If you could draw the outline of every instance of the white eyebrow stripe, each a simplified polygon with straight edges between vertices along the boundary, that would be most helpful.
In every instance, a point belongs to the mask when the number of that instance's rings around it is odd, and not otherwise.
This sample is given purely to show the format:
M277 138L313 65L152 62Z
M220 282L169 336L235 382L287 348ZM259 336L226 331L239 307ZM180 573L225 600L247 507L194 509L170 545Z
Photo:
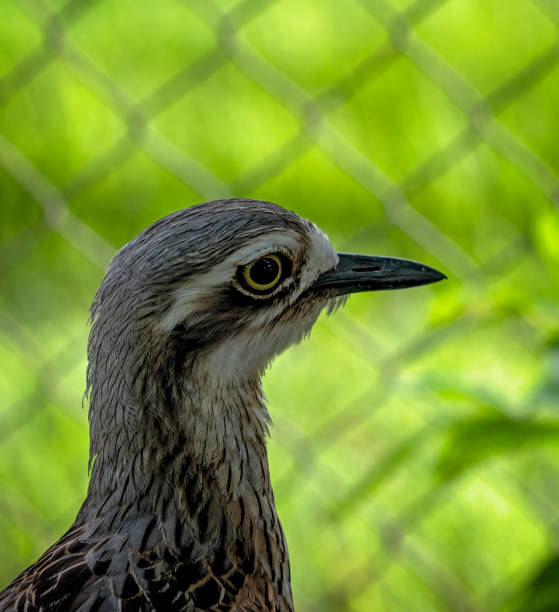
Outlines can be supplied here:
M294 231L286 230L272 232L265 234L234 252L207 272L190 277L185 284L177 289L173 297L172 305L160 321L159 328L167 332L173 330L176 326L190 316L195 316L208 293L216 287L223 286L231 282L239 265L244 265L266 254L276 251L285 251L295 258L302 245L300 236ZM338 257L331 245L327 236L313 223L310 233L311 242L307 263L301 271L299 283L295 285L289 296L289 302L293 304L321 273L328 271L337 265ZM254 321L253 327L272 315L272 311L268 311ZM195 318L192 323L196 323Z
M201 301L196 298L203 298L212 288L227 284L233 277L238 266L246 264L263 255L277 250L284 251L294 255L301 246L296 233L287 231L277 231L262 235L262 236L234 252L207 272L189 277L187 282L175 291L172 306L166 313L159 323L160 329L169 332L187 317L195 312Z

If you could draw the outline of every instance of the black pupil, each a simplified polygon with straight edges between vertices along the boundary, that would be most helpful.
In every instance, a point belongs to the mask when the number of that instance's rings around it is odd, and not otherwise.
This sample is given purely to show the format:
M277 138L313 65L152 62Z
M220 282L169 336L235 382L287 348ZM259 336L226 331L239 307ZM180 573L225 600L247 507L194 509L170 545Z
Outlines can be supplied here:
M250 270L250 278L256 283L262 285L267 285L275 280L279 271L279 266L278 262L270 258L264 257L254 263Z

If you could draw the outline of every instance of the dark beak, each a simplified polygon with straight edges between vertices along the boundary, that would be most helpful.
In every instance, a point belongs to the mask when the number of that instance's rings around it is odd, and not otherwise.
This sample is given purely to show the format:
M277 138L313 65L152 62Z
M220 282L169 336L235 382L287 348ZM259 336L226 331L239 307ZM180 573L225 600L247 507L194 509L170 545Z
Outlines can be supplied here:
M320 275L312 285L310 289L332 290L336 296L357 292L397 289L418 286L439 281L447 278L444 274L430 267L414 261L398 258L342 253L338 253L339 261L335 268Z

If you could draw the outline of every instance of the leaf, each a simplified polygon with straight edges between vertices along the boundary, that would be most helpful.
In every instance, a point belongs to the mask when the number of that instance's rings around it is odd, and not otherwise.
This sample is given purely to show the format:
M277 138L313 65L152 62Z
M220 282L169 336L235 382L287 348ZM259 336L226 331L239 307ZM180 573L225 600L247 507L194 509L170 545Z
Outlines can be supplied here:
M559 609L559 556L555 555L546 560L530 581L524 586L520 592L515 593L514 598L514 602L510 608L511 612L557 612Z
M544 443L552 439L559 439L559 421L553 420L518 419L492 409L489 413L478 415L453 423L447 430L447 438L440 455L435 469L436 475L440 481L446 482L457 477L470 468L488 458L496 455L521 449L527 445Z
M536 239L536 246L543 257L555 267L559 261L559 217L554 209L544 211L538 216L534 224L534 231Z

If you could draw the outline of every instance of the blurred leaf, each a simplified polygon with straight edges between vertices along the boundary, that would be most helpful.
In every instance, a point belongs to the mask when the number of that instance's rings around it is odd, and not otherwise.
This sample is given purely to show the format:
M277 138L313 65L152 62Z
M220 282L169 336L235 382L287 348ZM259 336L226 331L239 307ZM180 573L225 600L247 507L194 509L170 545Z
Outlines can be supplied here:
M406 463L413 454L421 445L431 433L428 429L423 431L406 439L399 445L395 446L383 457L372 465L365 474L337 505L332 513L332 519L337 520L345 515L366 498L373 494L375 490L398 470L402 465Z
M559 216L556 209L552 209L541 213L536 219L534 227L534 232L536 240L536 245L541 255L550 263L556 265L559 263Z
M446 442L441 452L435 471L439 481L449 481L459 476L468 469L490 457L522 448L527 445L542 444L554 439L559 440L559 421L551 420L543 421L520 419L516 419L490 408L490 412L478 415L453 423L448 429Z
M559 336L554 335L548 343L547 350L547 359L546 368L541 382L538 386L535 395L536 401L547 401L553 404L559 409Z
M520 592L514 595L514 602L510 608L510 612L557 612L559 609L559 556L555 555L547 559L539 570L528 583L524 586Z

